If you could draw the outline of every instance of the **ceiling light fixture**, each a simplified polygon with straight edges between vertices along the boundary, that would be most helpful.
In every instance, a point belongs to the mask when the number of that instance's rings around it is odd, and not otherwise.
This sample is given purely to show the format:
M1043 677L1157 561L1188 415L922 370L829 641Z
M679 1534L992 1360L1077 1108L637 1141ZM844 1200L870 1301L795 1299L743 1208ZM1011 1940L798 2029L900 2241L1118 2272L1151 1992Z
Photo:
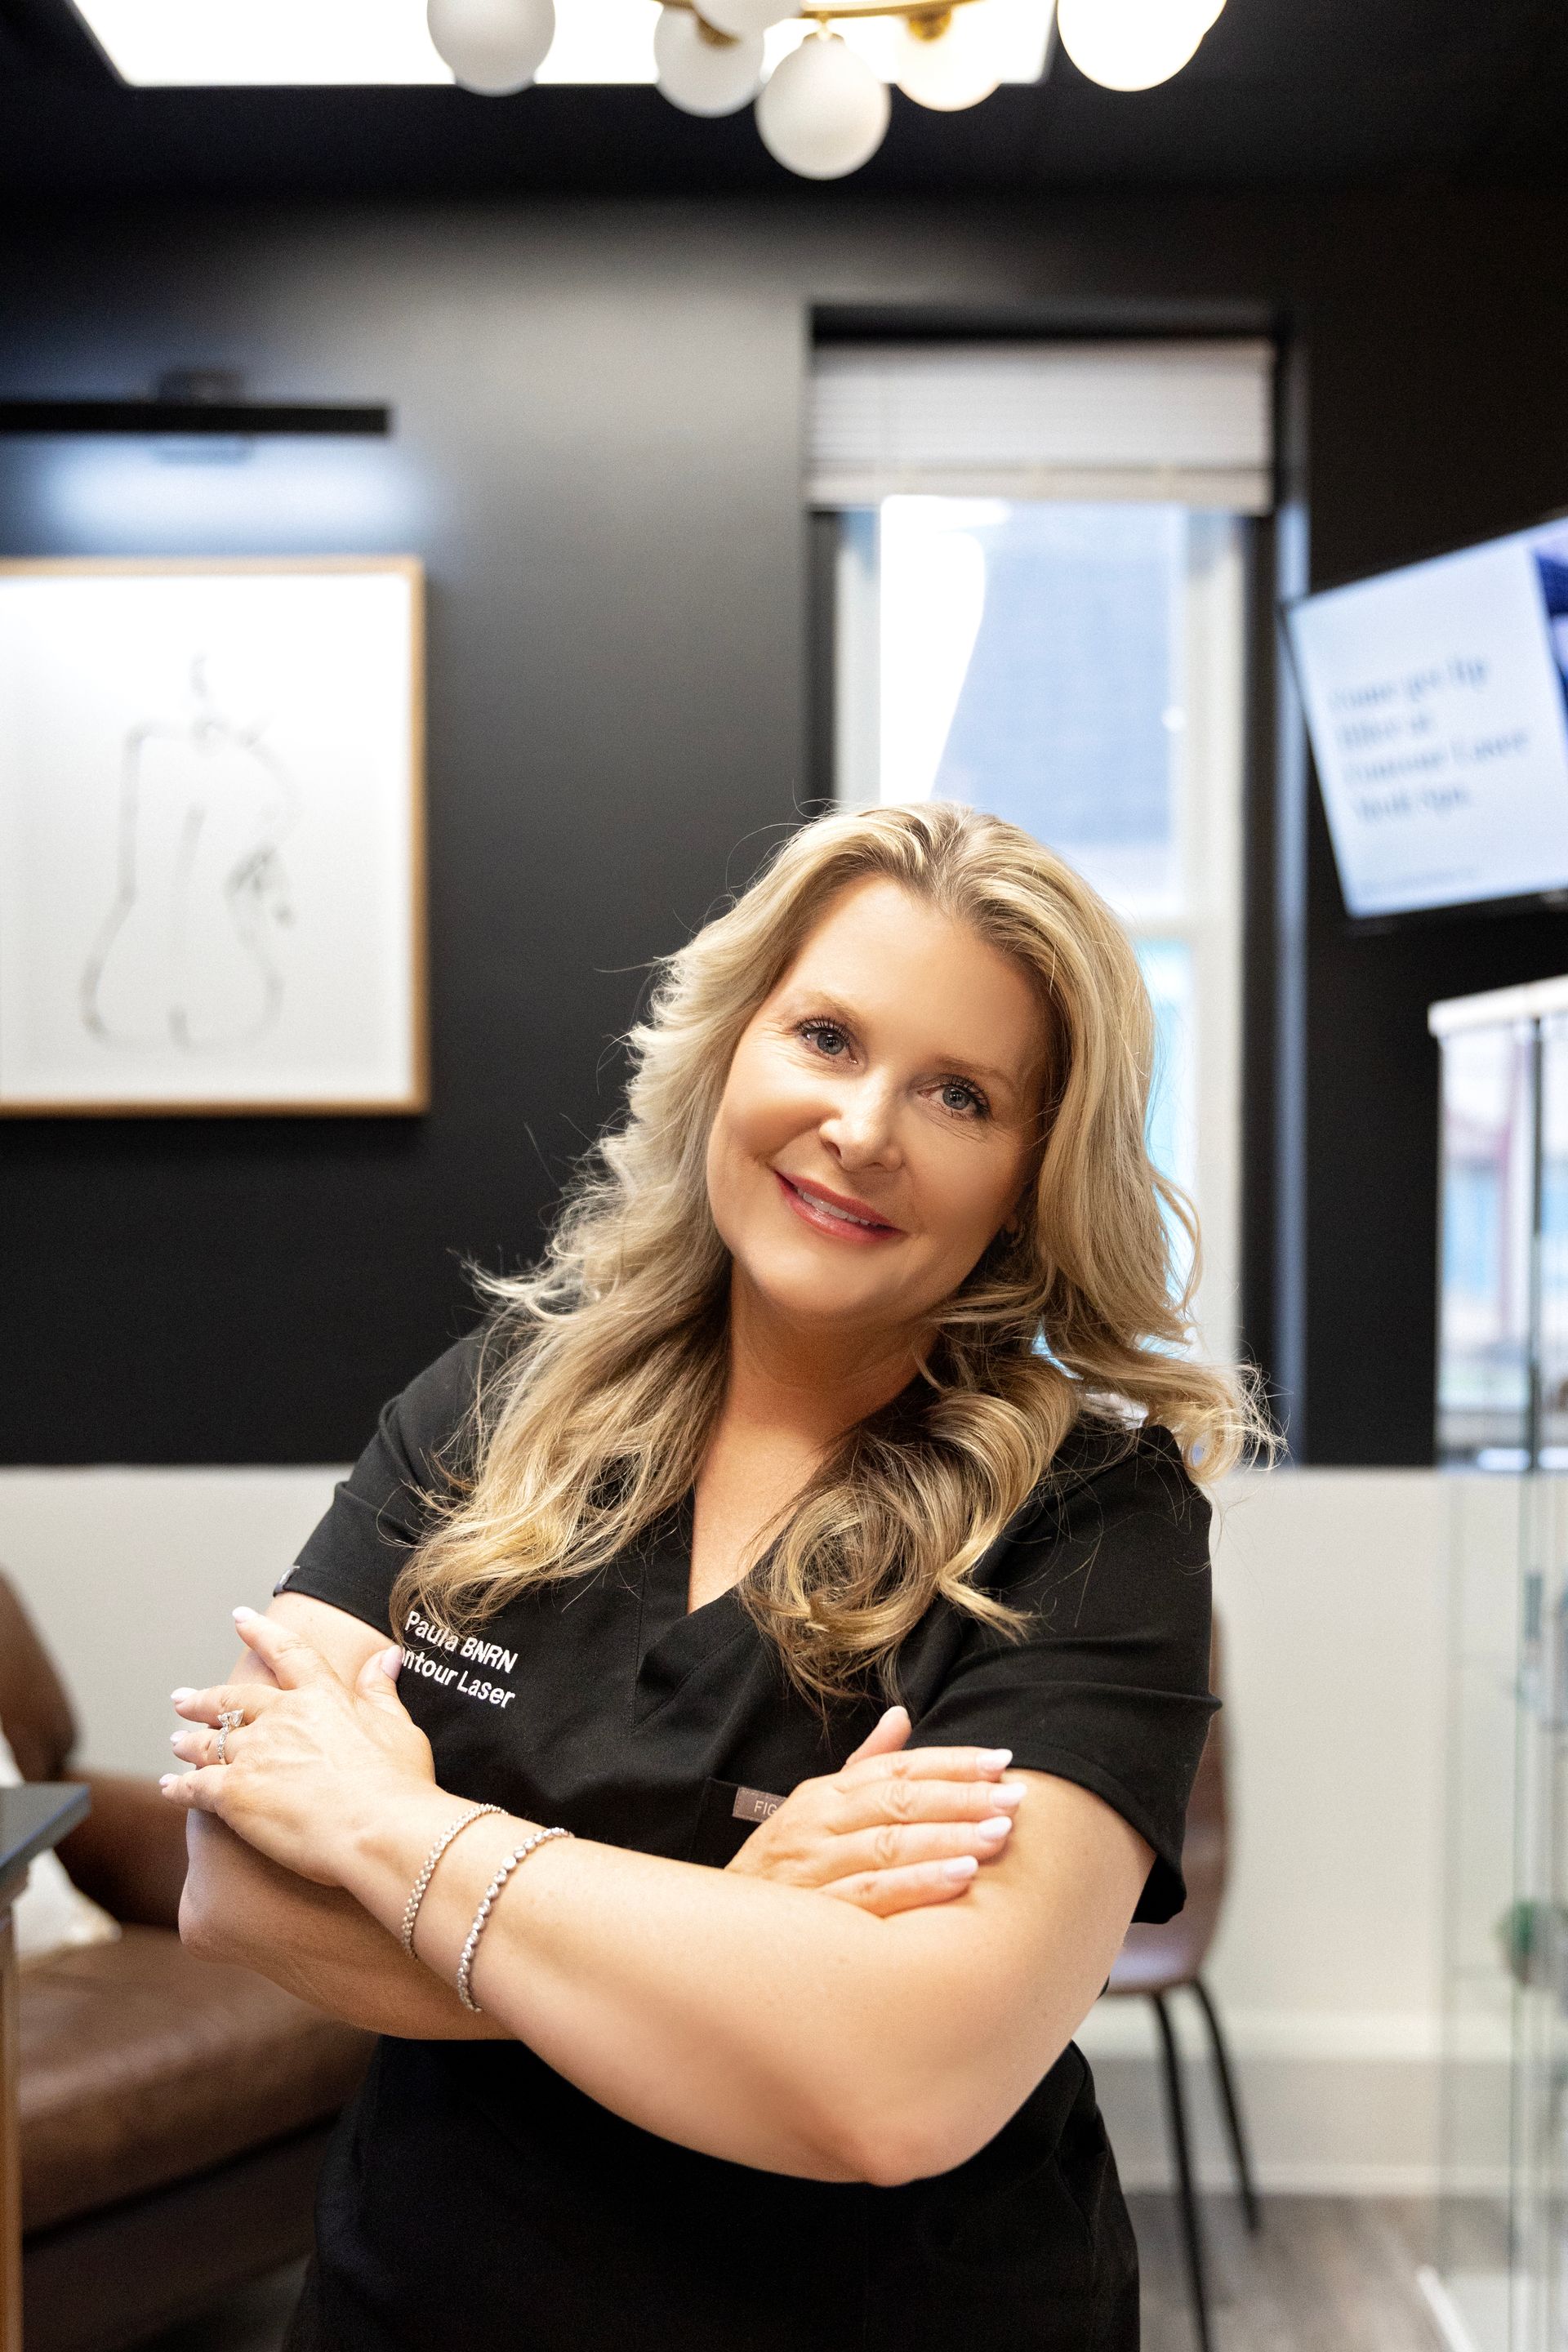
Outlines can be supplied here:
M1222 10L1225 0L72 0L79 15L121 79L137 86L452 84L493 97L547 83L656 83L671 104L697 117L731 115L756 100L759 133L776 160L805 177L834 178L858 169L880 145L890 118L889 85L925 108L947 112L977 105L1000 85L1037 82L1047 71L1055 31L1078 69L1110 89L1145 89L1182 70Z
M553 0L427 0L427 24L432 44L462 86L483 95L509 95L531 85L555 39L556 19Z
M660 93L679 109L700 117L713 118L736 112L756 98L763 80L763 42L761 34L742 37L715 30L693 11L662 8L655 34L654 51Z
M796 13L791 0L710 0L710 5L702 13L713 30L735 37L761 36Z
M993 94L1001 80L996 48L984 4L955 9L950 6L909 18L900 28L900 39L896 72L897 86L907 97L934 110L951 111L967 109Z
M1105 88L1123 91L1142 90L1170 79L1187 64L1224 8L1225 0L1058 0L1058 21L1062 47L1079 70Z
M1052 0L669 0L654 11L651 76L672 105L698 116L731 115L755 100L758 133L774 159L803 177L837 179L860 168L882 143L890 118L889 84L921 105L947 112L976 104L1004 82L1038 81L1046 69L1052 34ZM429 37L460 85L489 95L524 87L525 79L553 79L559 40L541 62L531 63L537 31L552 0L427 0Z
M816 179L838 178L858 170L882 143L891 113L889 89L865 59L824 23L778 64L756 101L756 125L763 144L778 162L800 176Z

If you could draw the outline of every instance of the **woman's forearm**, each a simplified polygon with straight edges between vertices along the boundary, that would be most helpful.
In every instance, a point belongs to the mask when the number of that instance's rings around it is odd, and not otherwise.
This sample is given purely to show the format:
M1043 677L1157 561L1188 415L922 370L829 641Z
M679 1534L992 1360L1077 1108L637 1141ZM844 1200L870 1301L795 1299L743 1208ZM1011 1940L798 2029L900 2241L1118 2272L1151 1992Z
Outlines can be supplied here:
M768 2169L827 2179L898 2180L947 2168L989 2139L1059 2052L1100 1987L1119 1937L1084 1965L1040 1969L1041 1984L1026 1981L1013 1929L980 1942L992 1888L977 1889L960 1906L879 1919L810 1891L587 1843L547 1843L521 1867L493 1910L474 1969L475 1997L552 2065L602 2104L647 2129L715 2156ZM450 1982L479 1898L501 1858L537 1825L508 1819L478 1822L440 1865L420 1916L419 1951ZM365 1908L392 1925L422 1856L450 1816L453 1801L437 1792L362 1830L343 1877ZM1003 2030L986 2033L986 2011Z
M399 1944L344 1891L303 1880L261 1855L213 1817L193 1812L187 1821L189 1864L179 1916L182 1942L203 1957L247 1966L308 2002L357 2026L402 2038L510 2038L501 2019L466 2011L451 1987L404 1954Z

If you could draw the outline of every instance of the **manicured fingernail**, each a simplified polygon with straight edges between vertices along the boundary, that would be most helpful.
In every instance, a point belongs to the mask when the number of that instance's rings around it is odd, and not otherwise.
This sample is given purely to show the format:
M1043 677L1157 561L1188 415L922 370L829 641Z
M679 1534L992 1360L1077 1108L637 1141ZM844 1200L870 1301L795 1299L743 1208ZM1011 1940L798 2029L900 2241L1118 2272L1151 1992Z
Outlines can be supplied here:
M998 1784L993 1792L994 1801L1000 1807L1015 1809L1021 1805L1026 1791L1025 1783L1005 1781Z
M979 1761L980 1769L986 1771L1005 1771L1012 1759L1013 1752L1009 1748L980 1751Z
M236 1622L243 1622L253 1617L257 1613L247 1606L241 1605L235 1608L232 1613Z
M879 1721L885 1724L891 1717L907 1714L907 1709L900 1704L897 1704L888 1706Z
M194 1686L178 1686L171 1694L172 1702L177 1706L189 1700L196 1695Z
M979 1868L978 1860L973 1856L959 1856L948 1860L942 1864L942 1874L951 1882L962 1882L973 1878Z
M184 1735L178 1731L170 1735L169 1744L173 1747L176 1746Z
M167 1790L174 1783L177 1776L171 1774L166 1774L159 1777L158 1785L162 1790Z
M402 1654L399 1648L393 1646L383 1652L378 1658L380 1668L388 1678L396 1681L400 1668Z
M1013 1817L1008 1814L1001 1814L991 1818L979 1824L978 1835L988 1840L997 1841L1008 1834L1013 1825Z

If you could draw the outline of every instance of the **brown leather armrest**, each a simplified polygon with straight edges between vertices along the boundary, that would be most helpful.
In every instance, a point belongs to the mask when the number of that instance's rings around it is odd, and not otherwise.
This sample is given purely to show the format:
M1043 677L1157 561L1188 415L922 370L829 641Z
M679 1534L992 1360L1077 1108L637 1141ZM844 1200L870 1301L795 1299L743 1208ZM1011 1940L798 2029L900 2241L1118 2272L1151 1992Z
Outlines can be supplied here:
M77 1774L91 1790L90 1815L61 1843L58 1853L76 1886L123 1924L177 1928L180 1896L186 1873L185 1811L163 1798L155 1780L124 1774Z

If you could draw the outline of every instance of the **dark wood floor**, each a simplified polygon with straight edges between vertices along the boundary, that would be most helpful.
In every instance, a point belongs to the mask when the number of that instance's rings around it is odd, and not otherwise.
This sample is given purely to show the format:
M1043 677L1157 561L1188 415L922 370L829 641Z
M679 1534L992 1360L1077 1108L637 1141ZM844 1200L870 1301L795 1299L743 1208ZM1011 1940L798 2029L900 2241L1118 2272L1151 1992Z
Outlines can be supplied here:
M1442 2352L1416 2284L1415 2272L1430 2256L1430 2210L1421 2203L1324 2198L1266 2199L1264 2229L1258 2239L1249 2241L1229 2200L1210 2199L1205 2208L1210 2261L1215 2352ZM1143 2352L1195 2352L1176 2208L1166 2196L1138 2196L1130 2200L1140 2242L1143 2279ZM296 2285L291 2273L157 2339L153 2352L278 2352Z
M1257 2238L1247 2238L1237 2206L1227 2198L1205 2200L1214 2352L1441 2352L1441 2343L1416 2283L1416 2271L1431 2258L1431 2210L1425 2203L1362 2199L1273 2197L1264 2200L1264 2227ZM1130 2200L1139 2241L1142 2277L1143 2352L1195 2352L1177 2206L1169 2196L1133 2196Z

